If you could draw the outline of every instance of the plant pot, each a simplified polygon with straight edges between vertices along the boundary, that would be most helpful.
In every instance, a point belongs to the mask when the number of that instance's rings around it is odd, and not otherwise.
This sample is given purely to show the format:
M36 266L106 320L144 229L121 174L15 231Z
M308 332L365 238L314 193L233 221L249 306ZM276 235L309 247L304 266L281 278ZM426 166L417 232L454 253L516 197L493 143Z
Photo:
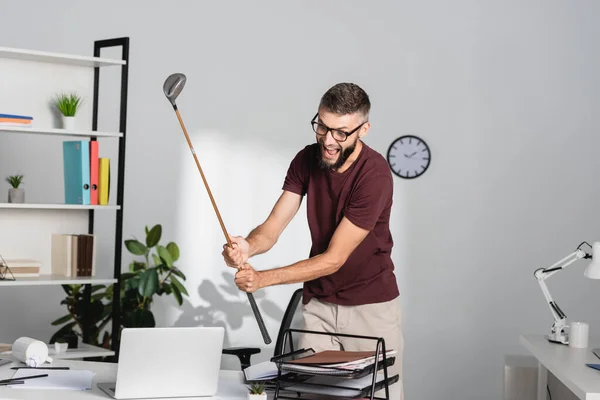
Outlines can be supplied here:
M63 129L72 131L75 130L75 126L76 118L75 116L62 116L62 119Z
M249 393L248 396L248 400L267 400L267 394L268 393L264 392L261 394L255 394Z
M8 202L11 203L24 203L25 197L24 189L18 188L11 188L9 189L8 198Z

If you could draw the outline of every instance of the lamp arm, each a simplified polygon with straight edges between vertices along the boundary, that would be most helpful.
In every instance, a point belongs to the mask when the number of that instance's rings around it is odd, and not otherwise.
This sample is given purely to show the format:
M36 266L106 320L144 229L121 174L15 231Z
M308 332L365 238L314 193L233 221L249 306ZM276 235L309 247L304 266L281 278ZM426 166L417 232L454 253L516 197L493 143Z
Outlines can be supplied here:
M536 270L534 274L538 282L551 311L553 315L554 319L549 340L562 343L568 343L568 336L565 330L566 326L566 315L553 299L545 282L549 277L564 269L576 261L582 258L591 258L588 254L578 248L577 250L547 268L543 268Z

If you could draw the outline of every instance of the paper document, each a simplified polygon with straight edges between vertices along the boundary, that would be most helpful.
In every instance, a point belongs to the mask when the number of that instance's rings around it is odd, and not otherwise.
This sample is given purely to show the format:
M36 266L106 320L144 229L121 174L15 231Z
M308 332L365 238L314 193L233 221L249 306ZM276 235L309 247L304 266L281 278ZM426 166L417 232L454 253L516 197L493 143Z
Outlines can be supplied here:
M342 379L331 377L316 376L311 378L304 383L300 383L285 388L286 391L295 391L308 393L347 397L354 397L360 395L364 389L371 386L373 378L371 374L362 378L356 379ZM378 383L384 381L384 374L378 374L376 380Z
M37 375L41 373L49 375L47 377L28 379L23 380L24 384L9 385L9 387L17 389L56 389L79 390L90 390L94 373L88 370L49 370L40 369L39 371L35 369L18 369L15 373L12 379L22 378L28 376Z
M282 363L281 368L287 371L329 375L347 375L355 371L361 371L375 364L375 352L329 351L324 351L306 357ZM386 358L391 359L396 352L395 350L390 350L386 352ZM383 353L379 357L379 362L383 362Z
M339 351L325 350L306 357L289 361L286 363L297 364L312 365L327 366L325 365L333 366L337 366L354 364L358 364L364 362L374 361L375 357L375 351ZM395 350L388 350L385 356L390 356L391 354L395 354ZM380 359L382 359L384 355L380 354Z
M254 364L243 370L244 374L247 381L252 381L271 380L278 377L278 370L276 364L272 362L267 361L255 364ZM282 375L288 372L282 371Z

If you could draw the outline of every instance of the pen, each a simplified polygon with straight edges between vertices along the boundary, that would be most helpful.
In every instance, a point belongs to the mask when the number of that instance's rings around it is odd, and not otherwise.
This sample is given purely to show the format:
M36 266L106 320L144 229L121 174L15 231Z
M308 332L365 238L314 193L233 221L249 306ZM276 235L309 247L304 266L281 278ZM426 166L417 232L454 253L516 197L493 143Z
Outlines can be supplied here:
M71 368L69 367L12 367L10 368L14 370L23 369L27 369L46 370L68 370Z
M16 381L0 383L0 386L4 386L16 384L24 384L25 382L20 380L16 380Z
M46 377L49 375L47 374L42 374L38 375L34 375L16 378L12 378L3 380L0 380L0 384L4 383L8 383L11 384L16 381L19 381L27 379L32 379L37 378Z

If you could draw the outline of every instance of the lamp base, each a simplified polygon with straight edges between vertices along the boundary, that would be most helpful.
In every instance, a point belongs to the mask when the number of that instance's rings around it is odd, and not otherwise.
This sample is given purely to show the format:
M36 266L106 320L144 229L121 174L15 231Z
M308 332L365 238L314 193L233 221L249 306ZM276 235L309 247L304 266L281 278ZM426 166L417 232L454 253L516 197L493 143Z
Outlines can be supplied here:
M553 333L551 333L548 337L548 341L559 344L568 345L569 343L569 339L568 334L564 333L559 334Z

